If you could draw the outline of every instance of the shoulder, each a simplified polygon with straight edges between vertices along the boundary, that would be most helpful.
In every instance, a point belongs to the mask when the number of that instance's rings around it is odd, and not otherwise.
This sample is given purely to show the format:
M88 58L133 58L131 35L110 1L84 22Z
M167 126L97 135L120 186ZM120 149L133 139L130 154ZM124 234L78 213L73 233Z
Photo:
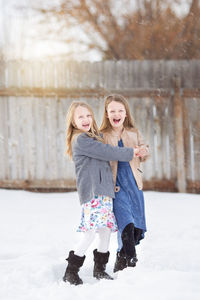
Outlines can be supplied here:
M139 144L141 139L140 136L139 132L137 128L125 128L122 134L122 138L124 142L125 141L127 145L131 145L131 143L138 144Z
M75 157L77 155L84 155L82 154L86 152L93 147L91 143L93 139L90 137L85 133L78 133L74 138L72 144L72 149L73 157Z
M84 141L87 137L90 138L86 135L88 134L82 133L78 133L73 136L73 140L72 143L73 147L80 144L80 143L84 142Z
M102 137L110 137L117 136L113 133L115 132L110 128L107 129L100 133L104 136Z
M127 130L126 128L126 133L130 136L135 136L135 135L139 137L140 135L141 137L141 133L139 129L137 128L128 128Z
M106 130L108 131L104 131L103 134L103 138L105 143L107 144L116 145L117 138L113 135L111 129L110 131Z
M110 136L112 134L108 131L103 131L105 132L101 132L101 134L103 137L104 138Z
M141 145L145 144L144 138L142 134L139 129L135 128L131 129L129 129L127 130L128 134L126 134L130 137L129 138L136 136L135 137L137 140L139 145Z
M138 136L138 132L139 132L137 128L125 128L123 134L123 135L128 137L131 138L136 138Z
M86 133L82 133L78 134L74 141L74 145L78 146L77 147L86 149L93 146L94 144L99 143L96 139L96 138L90 136Z
M82 140L86 138L90 138L89 137L86 133L79 133L78 135L77 133L76 139L77 141Z
M132 133L136 133L137 134L138 133L138 129L136 128L125 128L125 130L126 132L131 134Z

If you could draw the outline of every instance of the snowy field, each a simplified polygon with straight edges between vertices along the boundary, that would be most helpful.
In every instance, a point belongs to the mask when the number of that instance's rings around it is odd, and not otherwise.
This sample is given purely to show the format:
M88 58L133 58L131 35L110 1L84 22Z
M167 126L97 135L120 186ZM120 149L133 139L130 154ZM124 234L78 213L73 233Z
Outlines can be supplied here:
M68 253L79 239L81 234L76 232L76 227L79 223L80 209L77 193L55 193L46 194L21 191L5 190L0 190L0 239L1 243L0 252L0 300L89 300L95 299L116 300L124 300L128 299L139 300L200 300L200 195L151 192L145 192L146 213L148 230L145 238L137 248L138 257L139 261L136 268L129 268L119 273L113 281L98 281L92 278L93 259L92 252L98 242L96 239L88 250L85 263L81 270L80 275L85 283L81 286L71 286L67 283L62 282L62 278L66 265L65 259ZM116 244L116 233L112 235L110 247L111 256L107 266L107 270L111 275L115 258Z

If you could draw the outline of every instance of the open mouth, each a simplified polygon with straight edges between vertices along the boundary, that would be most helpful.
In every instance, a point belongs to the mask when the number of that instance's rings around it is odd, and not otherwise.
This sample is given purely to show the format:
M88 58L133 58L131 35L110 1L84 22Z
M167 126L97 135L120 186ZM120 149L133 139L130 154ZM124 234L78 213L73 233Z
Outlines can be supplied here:
M85 124L81 126L83 126L83 128L87 128L91 125L89 124Z
M113 121L116 125L117 124L122 120L120 119L113 119Z

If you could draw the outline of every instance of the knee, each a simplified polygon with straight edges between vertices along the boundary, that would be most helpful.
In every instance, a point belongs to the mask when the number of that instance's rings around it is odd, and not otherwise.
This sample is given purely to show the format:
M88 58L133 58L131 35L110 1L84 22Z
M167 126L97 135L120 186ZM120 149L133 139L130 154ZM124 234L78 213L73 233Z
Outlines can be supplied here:
M124 229L122 232L122 239L126 239L131 236L134 235L134 225L133 223L129 223Z

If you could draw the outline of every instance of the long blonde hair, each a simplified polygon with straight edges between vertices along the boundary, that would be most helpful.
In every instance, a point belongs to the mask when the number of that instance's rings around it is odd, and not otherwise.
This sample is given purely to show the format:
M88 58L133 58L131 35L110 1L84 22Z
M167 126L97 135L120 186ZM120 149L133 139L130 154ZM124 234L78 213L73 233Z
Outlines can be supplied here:
M70 106L67 113L66 120L66 154L68 154L71 160L72 158L72 142L75 136L79 134L84 132L85 133L89 136L93 138L95 138L100 141L103 142L103 140L98 129L98 127L94 118L94 114L91 107L86 103L85 102L73 101ZM75 111L78 106L80 106L84 107L88 109L92 117L92 124L91 129L87 132L81 130L76 128L76 126L74 122L74 115Z
M105 99L104 106L104 113L102 123L100 127L100 131L102 132L109 131L112 127L108 118L107 113L108 105L113 101L118 102L124 105L126 112L126 118L125 118L123 126L128 129L135 128L135 126L133 118L132 118L128 102L127 101L122 95L116 94L110 94L112 95L108 95Z

